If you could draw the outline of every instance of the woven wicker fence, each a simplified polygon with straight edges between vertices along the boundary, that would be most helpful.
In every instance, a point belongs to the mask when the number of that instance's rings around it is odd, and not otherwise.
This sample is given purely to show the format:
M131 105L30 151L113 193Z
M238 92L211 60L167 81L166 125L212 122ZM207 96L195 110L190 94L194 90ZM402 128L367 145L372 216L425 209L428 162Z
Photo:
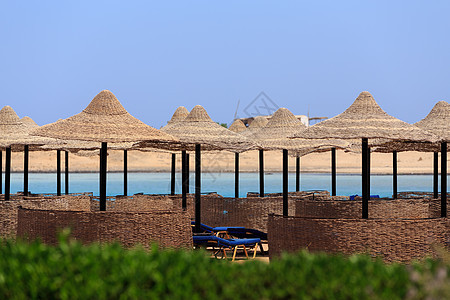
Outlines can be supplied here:
M71 211L45 210L38 210L19 208L18 217L17 235L32 240L39 238L44 242L50 244L57 244L57 233L64 228L71 227L71 236L83 243L102 242L118 242L127 247L131 247L138 244L148 248L151 243L156 242L161 247L168 247L192 249L192 232L189 215L181 210L175 211L122 212L111 211L101 212Z
M10 237L13 238L16 236L18 217L18 208L20 207L32 209L42 209L65 210L72 210L81 211L79 210L89 211L90 199L88 196L59 196L57 197L47 197L43 198L25 197L20 200L0 201L0 237L6 238Z
M400 199L396 200L388 199L377 199L369 200L369 218L375 218L434 218L440 216L440 200L427 198L420 198L410 199ZM306 200L295 202L295 216L300 217L323 218L361 218L362 212L362 204L361 200L338 201L334 200L327 200L317 201Z
M279 255L283 252L293 252L305 249L312 251L322 251L332 253L342 253L346 254L365 253L382 258L389 262L395 261L406 262L428 256L435 256L435 246L448 247L450 240L450 222L448 218L426 219L322 219L295 217L283 217L279 215L270 215L268 222L268 238L271 258Z
M106 211L144 211L165 210L169 210L173 209L173 202L168 196L152 195L135 195L131 196L111 196L107 197L106 202ZM100 207L99 204L99 197L91 197L91 211L99 211Z

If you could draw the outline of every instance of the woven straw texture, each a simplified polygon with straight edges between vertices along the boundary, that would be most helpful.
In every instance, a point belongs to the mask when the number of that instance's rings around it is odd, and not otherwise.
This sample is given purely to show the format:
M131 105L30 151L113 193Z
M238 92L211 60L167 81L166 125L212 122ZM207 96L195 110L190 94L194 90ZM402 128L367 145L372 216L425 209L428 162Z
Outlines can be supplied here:
M56 138L64 140L74 140L100 142L130 142L149 141L148 145L153 145L158 148L161 142L161 147L168 147L165 144L176 142L175 138L161 131L147 125L130 115L123 107L114 95L109 90L104 90L94 97L90 104L79 114L57 122L43 126L34 130L32 134L40 136Z
M172 117L167 123L167 125L161 128L161 130L169 128L172 124L182 121L188 116L189 112L184 106L181 106L177 108Z
M31 128L35 128L40 126L32 120L30 117L26 116L21 119L20 119L22 123Z
M241 152L252 149L256 146L252 141L219 125L211 120L205 109L201 106L197 104L183 121L172 124L169 128L162 130L180 139L181 142L185 144L183 147L187 150L193 150L196 143L197 144L201 144L204 150L226 150L236 152ZM139 145L146 145L146 143L142 143Z
M264 117L260 116L256 116L245 131L241 132L242 135L251 138L255 132L267 125L268 121L268 119Z
M151 244L155 242L161 247L170 247L192 249L192 232L189 215L181 210L141 212L96 212L74 211L40 210L23 209L19 208L18 216L17 235L32 240L39 238L45 243L54 244L58 243L57 237L58 231L67 227L71 227L71 236L85 244L95 242L118 242L127 247L132 247L139 244L148 249Z
M2 238L15 237L17 232L18 212L19 207L34 209L42 209L63 210L67 211L74 210L80 210L89 211L90 207L90 198L87 196L67 196L44 197L24 197L16 196L17 199L9 201L0 201L0 237Z
M362 92L350 107L342 113L332 118L316 124L303 131L296 133L293 137L314 139L319 138L357 139L364 138L384 138L394 140L426 141L433 142L437 140L436 136L415 126L399 120L389 115L381 109L369 92Z
M427 116L422 120L414 124L418 127L434 134L440 139L444 141L450 142L450 104L445 101L438 101L433 108Z
M349 144L342 140L330 140L294 139L287 138L307 127L304 124L294 116L292 112L285 108L279 108L265 126L254 133L252 138L256 140L263 150L280 150L284 149L295 152L299 156L314 152L314 150L319 149L325 150L325 148L330 149L334 147L337 148L346 148Z
M29 133L32 128L24 124L20 119L13 109L9 106L4 106L0 111L0 148L8 147L12 145L18 146L27 145L43 145L52 142L50 139L40 137L30 136ZM24 147L14 147L13 151L21 151Z
M435 250L436 246L445 247L450 236L450 222L448 218L425 219L322 219L294 217L285 217L277 215L270 215L268 222L268 238L271 258L278 256L283 252L296 252L302 249L307 249L312 252L318 251L332 253L342 253L346 254L367 253L374 257L380 257L387 262L408 262L428 256L436 256Z
M236 119L229 127L228 129L233 132L238 133L240 133L246 130L247 130L247 128L243 122L240 119Z

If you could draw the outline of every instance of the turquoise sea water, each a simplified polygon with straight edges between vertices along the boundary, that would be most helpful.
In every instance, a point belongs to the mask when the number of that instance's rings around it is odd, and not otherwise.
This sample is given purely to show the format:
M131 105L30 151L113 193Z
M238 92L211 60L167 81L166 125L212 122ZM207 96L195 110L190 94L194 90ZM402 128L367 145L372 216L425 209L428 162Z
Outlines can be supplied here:
M128 173L128 194L142 193L151 194L170 194L170 173ZM216 192L227 197L234 197L234 173L203 173L202 178L202 192ZM69 180L69 192L92 192L97 196L99 189L99 175L95 173L72 173ZM432 191L433 182L432 175L398 175L398 191ZM29 176L29 190L34 193L56 193L56 173L37 174L32 172ZM345 195L361 194L361 175L355 175L337 174L337 195ZM301 174L301 190L331 190L331 174ZM377 194L384 197L390 197L392 193L392 175L373 175L371 179L371 194ZM240 173L240 196L244 197L247 192L259 192L259 173ZM107 195L118 195L123 193L123 173L108 173ZM282 192L282 173L270 173L265 175L265 193ZM11 176L11 193L23 190L23 174L14 172ZM295 191L295 174L289 173L289 191ZM176 175L176 193L181 193L181 174ZM194 174L190 175L190 192L194 193ZM64 192L64 174L62 180L62 192Z

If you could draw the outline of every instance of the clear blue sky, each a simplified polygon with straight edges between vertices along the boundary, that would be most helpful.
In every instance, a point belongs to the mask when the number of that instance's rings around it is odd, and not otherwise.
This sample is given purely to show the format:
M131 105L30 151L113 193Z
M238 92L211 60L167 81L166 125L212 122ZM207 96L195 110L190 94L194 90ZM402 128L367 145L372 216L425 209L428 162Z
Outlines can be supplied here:
M203 105L215 121L231 122L239 99L242 111L262 90L279 106L287 107L296 114L306 114L309 106L312 116L334 116L349 106L361 91L369 90L386 112L407 122L416 122L425 116L437 101L450 99L450 1L160 1L156 3L148 1L1 1L0 6L0 106L11 105L20 116L28 115L41 125L79 113L103 88L111 90L130 113L148 124L158 128L166 123L177 106L183 105L190 109L197 104Z

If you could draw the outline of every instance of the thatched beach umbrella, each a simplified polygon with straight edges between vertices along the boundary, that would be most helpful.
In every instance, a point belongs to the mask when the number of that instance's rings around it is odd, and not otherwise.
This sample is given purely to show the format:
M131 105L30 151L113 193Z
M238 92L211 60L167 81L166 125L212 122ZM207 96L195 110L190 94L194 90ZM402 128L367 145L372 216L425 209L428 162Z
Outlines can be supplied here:
M247 128L244 123L240 119L236 119L229 127L228 129L236 133L240 133L246 130L247 130Z
M183 150L191 151L195 148L195 213L196 231L200 232L201 215L200 217L201 205L201 149L206 150L225 150L233 152L240 152L248 150L256 146L251 141L246 138L227 129L212 121L203 106L197 105L192 110L186 118L182 121L174 124L164 131L178 138L183 144ZM182 204L184 210L187 207L184 201ZM146 146L145 142L138 145Z
M21 119L20 119L22 123L31 128L36 128L40 126L32 120L33 119L27 116L26 116Z
M375 146L374 149L376 152L387 153L393 153L393 168L394 178L393 182L394 198L396 198L397 192L397 172L396 168L397 164L397 152L409 151L428 152L433 152L434 156L433 163L433 190L434 198L438 198L438 152L442 150L442 142L430 143L407 142L401 141L395 141L379 140L373 142ZM439 101L433 108L427 116L422 120L414 124L418 127L429 132L433 133L444 142L448 141L450 128L450 104L444 101ZM450 146L447 142L447 146L443 147L447 149L445 152L449 150ZM445 164L445 159L441 162ZM444 166L444 171L446 170L446 166Z
M188 155L185 150L182 150L182 196L183 200L181 201L186 201L186 195L188 192L189 186L188 182L189 178L188 159ZM179 106L175 111L171 119L166 123L168 124L160 129L163 131L169 129L172 125L182 121L186 118L189 112L184 106ZM175 196L175 188L176 158L176 154L172 152L171 159L171 190L170 194Z
M416 126L434 134L438 137L441 143L441 217L447 217L447 158L448 142L450 142L450 104L445 101L441 101L436 104L427 116L422 120L414 124L417 125ZM438 156L437 151L434 154L434 185L435 197L437 197L437 174Z
M283 154L283 214L287 216L288 208L288 203L287 199L288 191L288 151L295 152L298 158L305 153L310 153L313 149L329 147L329 149L337 147L343 148L347 146L346 142L339 140L319 140L297 139L290 139L288 137L302 130L306 129L306 127L301 121L296 118L292 112L285 108L279 108L273 115L267 124L253 135L253 137L258 143L263 150L282 150Z
M368 139L382 138L392 140L397 140L427 142L436 142L436 136L408 123L399 120L389 115L381 109L369 92L362 92L348 109L342 113L332 118L316 124L301 132L297 133L294 137L299 138L317 139L318 138L355 139L362 139L362 195L363 201L362 218L368 218L368 203L370 192L368 188L369 181L368 166Z
M43 126L33 131L34 135L49 137L66 140L74 140L98 142L101 143L100 158L100 210L104 211L106 208L106 184L107 162L107 153L108 143L137 142L146 140L149 147L162 148L170 149L179 140L161 131L147 125L130 115L111 92L107 90L104 90L96 95L87 107L80 113L61 121Z
M10 196L10 183L11 161L11 151L18 152L24 151L24 195L28 195L28 171L29 155L30 145L33 150L39 149L39 146L51 142L49 138L35 137L29 135L31 128L23 123L12 108L9 106L5 106L0 111L0 148L5 150L6 154L5 161L5 200L9 200Z

